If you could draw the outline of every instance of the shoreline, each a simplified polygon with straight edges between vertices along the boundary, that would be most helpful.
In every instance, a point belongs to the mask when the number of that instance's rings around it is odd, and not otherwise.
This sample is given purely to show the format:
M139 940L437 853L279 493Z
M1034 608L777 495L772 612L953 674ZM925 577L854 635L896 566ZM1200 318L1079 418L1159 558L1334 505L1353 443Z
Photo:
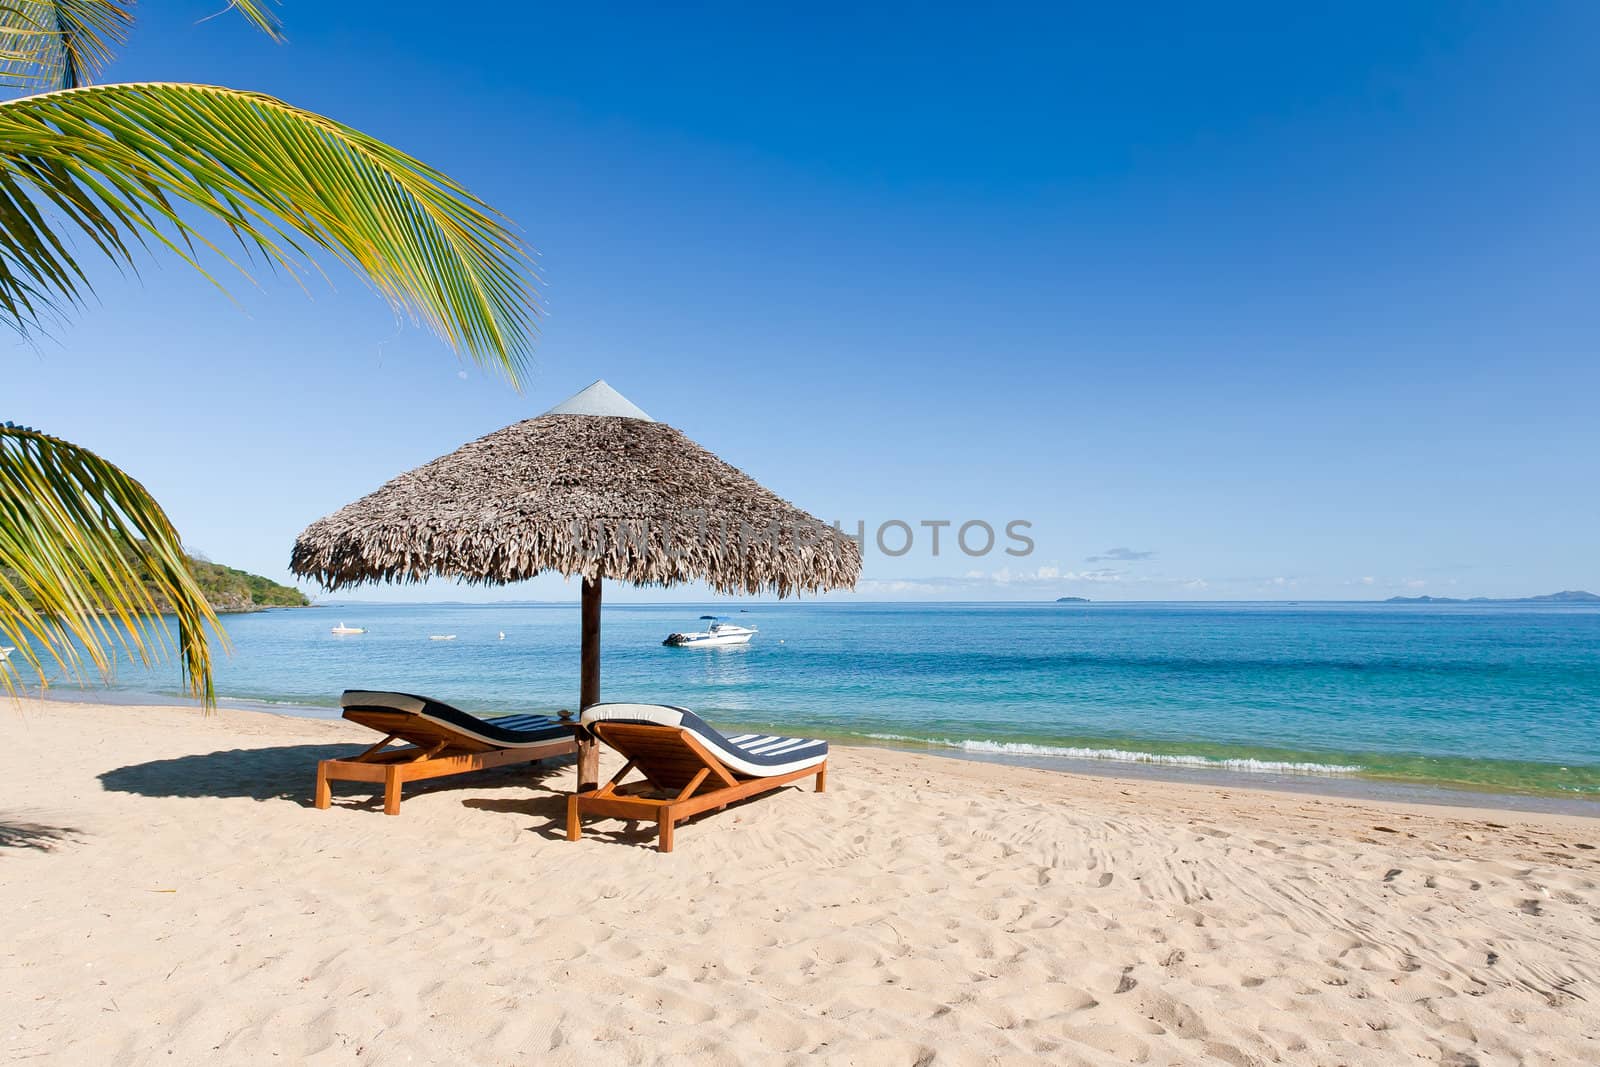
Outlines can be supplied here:
M207 718L186 707L28 701L0 719L0 742L11 756L0 789L0 907L14 922L0 953L0 1044L9 1059L77 1063L460 1063L462 1048L486 1062L1191 1063L1592 1062L1600 1034L1600 823L1586 818L1305 796L1261 790L1060 773L874 748L834 748L826 793L793 785L680 825L673 853L655 852L654 827L595 817L577 843L565 840L565 795L575 783L572 757L413 784L397 818L384 815L374 786L340 782L328 811L311 807L315 761L375 740L352 722L229 709ZM602 748L602 778L622 761Z
M1359 774L1296 773L1271 770L1248 771L1222 767L1037 754L974 751L915 739L892 739L845 735L827 736L830 743L863 751L886 750L974 763L1019 767L1068 775L1135 781L1151 781L1381 803L1389 802L1492 811L1555 814L1594 819L1600 818L1600 797L1592 798ZM167 694L109 689L87 689L24 697L50 703L139 707L189 707L199 714L199 703ZM292 719L339 721L339 706L219 696L218 709L274 715Z

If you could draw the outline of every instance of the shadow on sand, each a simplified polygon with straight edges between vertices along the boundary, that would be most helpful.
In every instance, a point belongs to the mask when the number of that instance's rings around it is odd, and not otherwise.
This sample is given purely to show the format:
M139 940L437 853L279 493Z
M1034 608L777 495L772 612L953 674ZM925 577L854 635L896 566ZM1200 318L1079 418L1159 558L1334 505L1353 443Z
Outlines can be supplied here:
M312 806L317 762L328 758L349 758L362 751L362 747L346 745L298 745L269 748L225 750L125 766L98 776L105 790L154 797L208 797L288 800L306 807ZM462 775L406 784L403 794L408 798L444 791L524 785L542 789L570 789L562 774L571 775L574 758L558 758L531 765L513 765ZM381 787L354 782L334 782L334 802L381 808Z
M225 750L156 761L114 769L99 776L105 790L154 797L209 797L287 800L311 808L316 766L318 760L356 755L362 748L348 745L298 745L269 748ZM485 790L520 786L529 789L525 795L509 797L466 796L461 802L466 808L527 816L537 821L527 829L549 840L565 839L566 797L573 787L575 758L568 755L531 764L519 764L405 785L405 799L439 792ZM653 849L657 840L655 823L594 819L585 821L583 836ZM75 836L73 829L0 821L0 847L50 848ZM355 782L334 782L334 805L381 811L381 786ZM731 803L721 818L749 803L770 802L770 797L753 797ZM720 814L707 812L680 823L680 828Z
M51 851L63 844L73 843L81 838L81 832L74 828L48 825L39 823L19 821L7 816L0 816L0 849L27 849L39 851Z
M553 782L538 783L553 792L536 794L523 799L469 798L463 801L464 806L478 810L522 815L542 820L540 824L528 827L529 831L547 839L566 840L567 796L573 785L571 779L559 778ZM591 816L583 822L583 837L654 849L658 839L656 822L647 820L629 821ZM757 804L777 794L769 793L730 802L725 809L715 809L694 815L677 823L679 830L705 819L725 818L747 805ZM792 786L776 791L783 794L797 788ZM570 768L572 761L568 760L564 764Z
M529 831L548 839L564 839L567 797L574 784L573 780L563 777L543 783L550 792L531 794L524 798L468 798L463 801L463 806L477 810L531 817L540 823L527 827Z
M564 781L555 786L557 792L535 795L524 799L470 798L463 801L464 806L478 810L527 816L540 821L528 827L529 832L550 840L566 840L567 793L572 787L572 782ZM654 847L656 840L656 824L652 822L623 822L616 820L597 820L592 818L584 823L583 834L585 839L594 838L615 843Z

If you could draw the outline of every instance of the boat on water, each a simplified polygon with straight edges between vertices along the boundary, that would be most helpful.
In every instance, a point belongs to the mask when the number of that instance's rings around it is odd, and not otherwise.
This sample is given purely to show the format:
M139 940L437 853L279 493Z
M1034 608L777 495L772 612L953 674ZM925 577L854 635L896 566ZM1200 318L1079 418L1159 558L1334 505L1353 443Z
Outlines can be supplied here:
M0 661L4 661L8 660L11 653L15 650L15 646L0 646Z
M338 625L332 628L330 632L337 635L346 635L363 634L368 631L363 628L346 626L342 620Z
M448 641L455 640L458 635L452 634L436 634L430 635L429 639L433 641Z
M682 633L676 632L668 635L662 644L673 647L707 647L740 645L747 644L758 631L753 629L718 621L713 623L704 631Z

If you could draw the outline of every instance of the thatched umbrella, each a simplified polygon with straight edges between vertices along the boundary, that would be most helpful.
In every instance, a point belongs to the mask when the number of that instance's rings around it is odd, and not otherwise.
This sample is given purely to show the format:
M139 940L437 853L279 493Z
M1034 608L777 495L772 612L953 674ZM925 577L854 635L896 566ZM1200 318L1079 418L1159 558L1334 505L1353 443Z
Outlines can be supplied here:
M307 526L294 545L290 569L332 590L372 582L414 582L437 576L489 584L516 582L550 570L582 579L580 710L600 700L600 590L604 579L665 586L699 579L721 593L797 592L852 587L860 574L861 554L857 542L790 504L665 424L656 422L601 380L542 415L499 430L393 479L378 490ZM579 788L595 785L597 752L590 742L580 748Z

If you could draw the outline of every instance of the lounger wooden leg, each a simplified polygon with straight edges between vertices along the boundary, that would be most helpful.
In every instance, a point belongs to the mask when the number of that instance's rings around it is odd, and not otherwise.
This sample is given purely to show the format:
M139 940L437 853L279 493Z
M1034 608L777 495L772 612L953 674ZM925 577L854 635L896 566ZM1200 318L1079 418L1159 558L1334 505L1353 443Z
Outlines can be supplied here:
M663 805L657 813L658 829L658 852L667 853L673 851L674 816L670 807Z
M818 768L816 776L816 782L815 791L820 793L826 790L827 765L825 760Z
M318 809L327 809L331 803L331 789L327 774L326 761L319 761L317 772L314 799L314 806Z
M396 765L385 768L384 814L394 816L399 814L401 799L401 766Z
M579 807L579 798L575 795L570 795L568 799L567 812L567 840L572 841L578 841L581 837L581 817Z

